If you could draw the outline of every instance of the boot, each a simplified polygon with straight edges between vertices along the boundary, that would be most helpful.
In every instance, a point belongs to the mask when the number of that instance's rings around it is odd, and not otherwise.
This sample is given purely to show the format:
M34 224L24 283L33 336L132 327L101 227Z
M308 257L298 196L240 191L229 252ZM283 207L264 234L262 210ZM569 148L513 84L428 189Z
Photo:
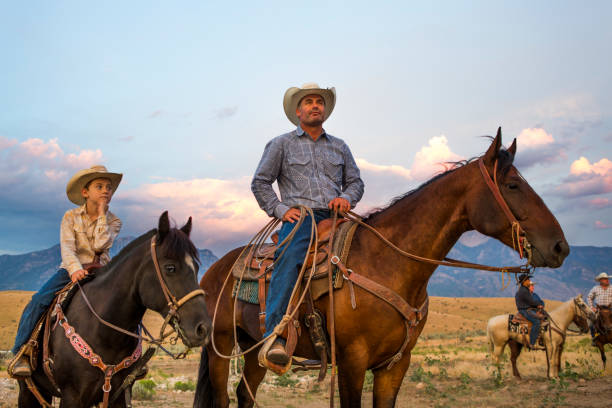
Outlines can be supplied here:
M14 363L11 368L11 372L12 376L23 377L28 377L32 375L32 370L30 365L29 356L22 354L17 356Z
M286 341L281 338L277 338L272 345L267 353L266 357L270 362L280 366L285 366L289 361L289 357L285 349Z

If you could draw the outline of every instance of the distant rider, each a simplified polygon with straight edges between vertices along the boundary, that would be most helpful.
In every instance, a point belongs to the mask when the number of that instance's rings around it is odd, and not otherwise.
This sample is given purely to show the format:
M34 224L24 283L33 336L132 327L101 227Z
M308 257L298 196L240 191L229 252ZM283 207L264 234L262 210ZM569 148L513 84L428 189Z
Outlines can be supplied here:
M534 293L532 288L530 291L531 277L527 274L521 274L519 277L519 284L520 286L515 296L516 305L519 313L532 323L529 341L529 347L534 348L540 331L541 321L537 313L538 310L543 309L545 303Z
M600 283L592 288L587 296L587 302L593 311L597 313L597 306L610 307L612 304L612 287L609 282L609 275L603 271L594 279ZM599 333L595 333L595 327L593 323L591 323L590 328L592 340L592 345L595 346L595 339Z

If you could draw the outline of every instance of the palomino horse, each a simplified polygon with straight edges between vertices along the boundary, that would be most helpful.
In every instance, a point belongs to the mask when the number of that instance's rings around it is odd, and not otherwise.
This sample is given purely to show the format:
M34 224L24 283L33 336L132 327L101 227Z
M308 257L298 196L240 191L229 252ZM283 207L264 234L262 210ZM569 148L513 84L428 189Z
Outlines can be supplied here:
M597 315L593 318L593 323L600 334L594 340L596 347L599 348L604 370L606 366L606 359L604 346L607 344L612 344L612 311L611 306L603 307L598 305Z
M545 332L541 334L546 351L547 363L547 374L549 378L558 378L561 366L561 357L566 337L566 331L571 322L575 323L583 333L588 332L588 320L592 318L593 314L580 295L565 302L549 313L550 332ZM521 352L523 346L522 341L523 335L508 331L508 314L493 316L487 323L487 335L489 342L490 350L493 361L496 365L500 365L500 358L506 345L510 344L512 366L514 376L520 379L520 374L516 365L516 361Z
M170 227L168 215L165 211L159 219L159 229L150 231L131 242L107 265L97 270L95 279L81 286L94 311L102 318L121 329L136 333L146 309L152 309L164 316L175 311L177 319L172 323L180 335L184 344L191 347L204 345L209 338L211 322L208 316L203 294L197 285L198 253L189 236L191 229L191 219L180 229ZM91 364L102 362L111 368L129 356L138 357L138 339L119 332L103 324L92 315L84 296L77 292L65 313L65 319L91 348L88 355L82 346L78 354L73 346L64 330L63 321L56 324L50 335L49 356L52 362L52 373L57 389L43 370L43 352L39 353L37 368L34 372L32 378L42 397L50 403L52 395L61 398L60 407L90 407L102 401L105 372ZM20 390L18 402L19 407L40 407L39 402L26 386L24 380L19 380ZM131 364L126 368L118 372L110 378L110 388L116 391L133 368ZM122 394L111 406L123 408L126 404ZM167 301L166 294L172 299L182 299L172 304ZM90 360L79 355L83 350ZM192 297L182 302L186 294Z
M379 231L390 241L404 250L428 258L443 259L464 232L474 229L513 247L513 229L483 178L478 161L467 161L456 166L396 200L386 208L372 214L364 221ZM397 394L410 363L411 352L425 324L425 317L415 326L403 352L392 367L374 368L396 354L406 340L405 319L389 304L359 287L355 287L356 309L352 309L350 289L345 285L334 293L335 325L340 400L342 407L360 407L365 371L373 368L374 378L373 400L376 407L394 407ZM512 165L516 149L516 142L507 150L501 149L501 129L497 134L482 159L490 174L494 174L493 167L497 163L496 178L503 197L520 223L533 247L532 264L537 266L559 267L570 251L559 224L540 198ZM402 256L365 228L357 228L346 264L353 271L393 290L411 305L423 305L427 298L427 284L437 266L427 263L420 263ZM258 328L258 306L239 302L235 312L232 296L233 281L220 293L224 280L242 249L238 248L228 253L213 265L202 278L200 285L209 295L206 300L209 310L214 310L217 297L222 296L213 335L215 344L220 353L227 355L232 351L234 333L232 321L236 313L238 343L244 351L262 337ZM210 343L202 353L194 407L226 407L230 404L227 389L229 361L216 355ZM267 370L258 365L257 350L246 355L243 377L237 389L238 406L243 407L254 406L245 382L255 392ZM295 355L311 359L319 359L304 329L296 347ZM315 302L315 307L328 316L329 299L325 296ZM330 321L326 318L328 332Z

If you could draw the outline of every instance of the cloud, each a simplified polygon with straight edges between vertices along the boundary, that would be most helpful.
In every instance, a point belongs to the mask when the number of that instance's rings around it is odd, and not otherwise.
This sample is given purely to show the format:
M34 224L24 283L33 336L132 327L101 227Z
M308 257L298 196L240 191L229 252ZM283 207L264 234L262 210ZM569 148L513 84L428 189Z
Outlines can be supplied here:
M130 190L119 192L116 197L117 204L130 222L130 230L138 233L149 229L157 225L157 219L164 210L169 210L170 215L180 226L192 215L194 224L192 238L199 247L210 248L214 251L225 250L230 247L246 244L252 235L269 221L269 217L260 209L250 189L250 177L242 177L238 179L227 180L207 178L146 184Z
M233 116L237 113L238 107L236 106L232 106L234 107L226 107L219 109L215 111L214 117L218 119L225 119Z
M521 131L517 138L517 142L520 146L528 149L535 148L550 144L554 142L553 137L542 128L526 128Z
M16 144L17 142L17 140L13 139L9 139L2 136L0 136L0 151L1 151Z
M357 158L356 162L361 171L371 172L376 173L387 173L394 174L398 176L403 177L409 180L411 179L411 170L399 165L380 165L368 162L367 160L362 158Z
M118 138L119 141L124 142L132 142L130 141L134 140L134 136L130 135L131 136L127 136Z
M612 200L611 200L607 198L597 197L587 201L587 205L591 208L596 209L600 209L607 208L612 206Z
M570 175L560 184L555 189L555 194L566 197L578 197L592 195L600 195L612 192L612 163L608 158L603 158L592 164L585 157L581 157L570 165Z
M415 179L423 181L440 172L447 170L448 166L444 163L449 162L460 161L462 157L452 152L449 147L447 138L443 135L430 138L427 145L422 147L415 155L415 159L411 169L412 174Z
M612 225L603 223L602 221L597 220L594 224L595 229L612 229Z
M161 116L164 112L163 110L159 109L154 111L146 117L151 118L157 118Z

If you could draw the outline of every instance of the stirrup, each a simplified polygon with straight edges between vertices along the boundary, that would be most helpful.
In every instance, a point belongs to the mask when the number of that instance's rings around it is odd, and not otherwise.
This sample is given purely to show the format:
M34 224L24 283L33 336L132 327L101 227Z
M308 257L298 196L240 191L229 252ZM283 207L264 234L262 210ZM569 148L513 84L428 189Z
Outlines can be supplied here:
M274 363L268 360L267 355L271 347L278 336L273 334L262 346L258 354L258 360L260 366L268 369L279 375L285 374L291 367L291 358L289 358L288 362L285 366L281 366Z
M33 371L30 362L30 354L31 344L27 343L20 347L20 348L16 355L11 359L7 367L7 372L9 377L17 379L22 379L26 377L30 377ZM16 365L19 370L18 364L20 361L24 364L26 364L29 369L29 375L15 373Z

